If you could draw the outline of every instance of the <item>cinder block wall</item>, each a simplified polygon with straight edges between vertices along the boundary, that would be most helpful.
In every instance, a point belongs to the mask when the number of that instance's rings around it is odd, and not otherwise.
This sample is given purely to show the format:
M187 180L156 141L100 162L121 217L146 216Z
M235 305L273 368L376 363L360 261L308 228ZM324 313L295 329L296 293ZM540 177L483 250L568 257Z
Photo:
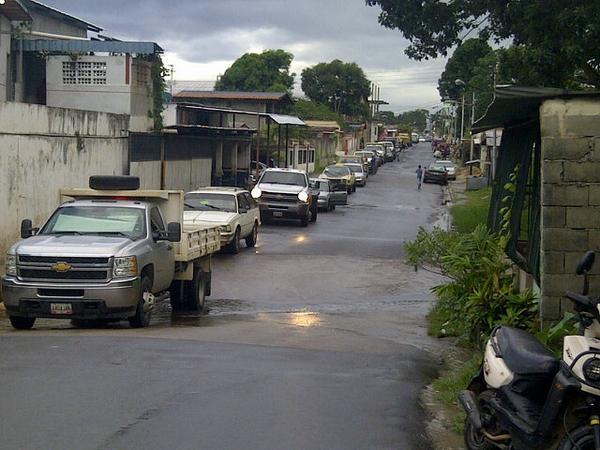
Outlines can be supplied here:
M559 319L564 312L571 309L570 302L564 298L565 290L581 291L583 279L575 274L576 264L587 250L594 250L600 253L600 98L589 99L558 99L545 101L540 109L542 148L542 171L541 296L541 317L545 322ZM600 296L600 257L593 271L592 292Z

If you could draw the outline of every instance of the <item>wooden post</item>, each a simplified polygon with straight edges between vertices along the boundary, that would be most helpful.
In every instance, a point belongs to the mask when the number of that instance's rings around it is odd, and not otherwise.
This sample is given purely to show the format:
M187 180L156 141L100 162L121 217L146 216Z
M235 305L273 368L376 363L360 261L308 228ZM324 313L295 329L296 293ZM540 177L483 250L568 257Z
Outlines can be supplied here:
M281 162L281 125L278 124L278 141L277 145L278 159L278 166L280 166Z
M267 116L267 161L267 165L269 165L270 159L270 123L271 121L270 117Z
M285 135L285 150L284 148L285 154L285 162L286 162L285 166L287 169L288 165L288 158L289 150L288 152L289 140L289 124L286 124Z
M257 133L256 155L255 162L256 160L255 176L258 181L259 172L259 168L260 146L260 138L261 124L260 115L257 115L258 122Z
M165 142L165 134L161 132L160 149L160 159L161 163L160 174L160 188L161 190L165 189L166 166L166 162L165 157L166 159Z

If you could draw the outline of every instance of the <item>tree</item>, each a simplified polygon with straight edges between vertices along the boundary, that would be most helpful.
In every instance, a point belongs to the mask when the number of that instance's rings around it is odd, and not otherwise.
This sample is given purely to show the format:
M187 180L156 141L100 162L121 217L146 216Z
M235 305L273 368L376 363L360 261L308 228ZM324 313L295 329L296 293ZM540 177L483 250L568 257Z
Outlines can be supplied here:
M302 89L307 97L314 102L328 105L334 112L357 118L367 118L369 114L368 99L370 92L370 83L361 68L356 63L345 63L336 59L329 63L320 63L312 67L307 68L302 71Z
M467 85L474 75L475 69L479 60L492 52L492 48L484 41L480 39L469 39L458 46L451 57L449 58L438 82L438 90L442 98L458 99L464 89L456 85L456 79L464 80Z
M276 50L266 50L261 53L246 53L235 61L216 82L215 86L215 90L222 91L248 91L271 92L290 92L293 87L295 74L289 72L290 66L294 56L290 53L280 49Z
M408 111L400 114L398 118L400 122L404 124L409 125L413 128L421 131L425 129L427 125L427 121L429 117L429 111L425 109L418 109L416 110Z
M305 99L297 99L294 104L293 113L304 120L332 120L339 121L341 117L324 104L317 103L313 101Z
M377 113L379 119L381 119L385 125L390 125L395 124L399 121L397 117L393 111L381 111Z
M399 30L411 43L405 53L414 60L434 58L440 55L446 56L449 50L470 35L477 35L486 41L491 38L498 42L509 39L517 46L523 46L536 57L530 64L541 63L537 68L548 86L554 83L556 87L593 86L600 87L600 2L585 0L455 0L451 1L431 0L365 0L368 6L380 6L379 23L385 27ZM556 77L556 71L568 74L568 77Z

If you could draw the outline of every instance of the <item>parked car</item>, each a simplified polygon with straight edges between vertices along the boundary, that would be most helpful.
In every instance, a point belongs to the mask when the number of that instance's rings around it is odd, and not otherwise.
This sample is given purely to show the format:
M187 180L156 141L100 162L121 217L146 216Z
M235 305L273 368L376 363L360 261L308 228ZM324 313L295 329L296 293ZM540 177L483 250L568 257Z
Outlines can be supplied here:
M356 191L356 178L353 172L349 168L344 165L338 164L335 165L327 166L319 177L319 178L323 178L341 181L346 185L346 189L348 194Z
M365 147L364 151L365 150L374 152L377 158L377 165L378 167L384 164L385 162L385 148L382 144L372 143L368 143Z
M364 168L362 164L352 163L343 164L350 169L353 173L355 177L356 181L356 186L364 187L366 185L366 181L368 176L368 172Z
M396 153L394 147L394 143L391 141L380 141L376 143L379 144L383 145L385 150L385 154L384 156L385 162L391 162L395 160L396 158Z
M320 178L310 179L311 186L315 189L319 190L318 203L319 210L331 211L335 209L337 205L346 205L348 196L346 189L345 184L338 181Z
M456 180L456 167L452 161L448 160L439 160L435 163L444 166L448 174L448 179L451 180Z
M252 197L258 201L262 220L264 222L274 219L299 219L302 226L307 226L309 222L316 222L318 210L318 199L319 191L311 188L306 173L299 170L284 168L267 168L263 173L257 184L251 192Z
M363 150L362 150L355 152L354 155L366 158L367 162L367 169L369 174L375 174L377 171L378 165L377 163L373 164L372 163L373 158L377 159L375 152L371 151Z
M448 183L448 174L444 166L433 162L430 166L426 168L423 177L423 183L435 183L445 185Z
M241 240L244 239L247 247L255 247L260 223L260 211L257 203L251 196L249 191L232 187L209 187L186 193L184 197L184 225L192 227L201 226L216 226L220 227L221 246L233 253L239 253Z
M37 318L70 319L76 324L89 320L128 320L131 327L148 327L156 301L169 296L173 309L203 310L205 297L211 291L211 254L220 249L219 227L183 227L183 193L178 191L139 190L139 178L124 176L92 176L88 189L65 189L60 192L61 204L41 228L34 228L30 220L23 220L21 227L21 240L9 249L6 262L6 274L2 279L2 294L8 317L15 329L31 329Z

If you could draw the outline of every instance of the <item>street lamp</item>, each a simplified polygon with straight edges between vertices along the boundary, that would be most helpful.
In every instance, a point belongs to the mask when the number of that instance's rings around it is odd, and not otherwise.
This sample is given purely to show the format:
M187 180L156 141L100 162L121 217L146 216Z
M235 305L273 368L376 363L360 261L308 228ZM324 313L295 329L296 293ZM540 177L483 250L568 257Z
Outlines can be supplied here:
M462 87L462 98L461 119L461 131L460 136L461 140L461 144L462 146L462 141L464 137L464 116L465 96L465 92L466 84L463 80L459 79L455 79L455 85L461 87Z

